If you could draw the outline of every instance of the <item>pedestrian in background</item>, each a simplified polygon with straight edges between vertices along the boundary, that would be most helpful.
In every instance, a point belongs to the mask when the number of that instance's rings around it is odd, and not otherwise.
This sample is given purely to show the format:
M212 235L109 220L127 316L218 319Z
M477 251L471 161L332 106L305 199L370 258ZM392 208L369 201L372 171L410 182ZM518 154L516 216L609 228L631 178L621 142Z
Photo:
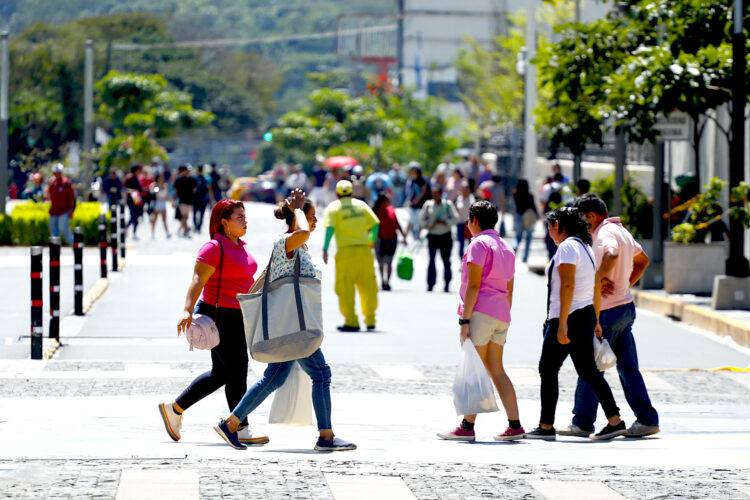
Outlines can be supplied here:
M515 255L509 246L494 229L498 218L497 211L491 203L483 200L472 204L467 223L472 239L462 260L461 273L460 303L458 308L461 343L470 340L477 350L499 394L508 419L508 426L504 432L493 437L498 441L510 441L523 438L525 431L521 425L515 389L503 366L503 353L510 324L515 267ZM437 434L444 440L475 441L474 425L477 415L465 415L460 425L454 430Z
M139 165L133 165L130 169L130 173L126 175L123 185L126 193L126 201L128 206L130 217L126 229L133 226L133 239L138 241L137 230L138 224L143 213L144 207L144 202L142 194L142 186L139 180L139 176L143 167Z
M355 165L351 170L349 179L352 185L352 197L358 200L365 201L367 198L367 191L365 185L364 168L360 165Z
M430 197L430 190L428 182L423 177L421 168L418 162L412 161L409 165L409 179L406 185L407 204L410 210L410 221L407 230L411 232L414 240L419 242L420 238L421 228L419 220L422 208Z
M454 204L449 200L442 200L442 189L438 186L431 188L432 199L425 203L420 213L419 222L421 227L425 227L428 232L428 243L429 261L427 273L427 290L432 291L436 282L437 276L435 258L439 250L443 262L444 276L444 291L448 292L452 276L450 258L452 247L452 228L459 222L458 213Z
M199 401L224 386L228 408L235 408L247 390L248 353L242 313L236 295L240 293L247 293L254 281L253 277L257 269L257 262L241 239L247 232L244 204L240 201L225 199L216 204L211 213L209 229L211 240L204 244L198 252L192 278L186 296L184 309L177 324L177 334L186 333L196 313L215 319L220 339L219 344L211 350L212 369L197 377L172 403L159 403L159 411L168 434L175 442L181 439L183 412ZM247 419L243 418L238 428L240 441L252 444L263 444L268 442L267 436L253 437Z
M525 235L525 249L523 255L522 262L526 263L528 259L534 228L539 219L539 215L537 211L534 198L530 191L527 179L520 179L513 190L513 197L515 206L514 223L514 230L516 234L516 239L514 247L514 251L517 255Z
M468 220L470 207L477 201L475 196L470 189L468 180L462 179L459 193L455 201L455 205L458 213L458 218L459 222L456 226L456 237L458 244L458 256L460 260L463 257L464 253L464 246L466 238L465 227Z
M405 199L405 189L408 178L406 174L401 168L400 164L396 163L393 163L388 174L391 179L393 186L393 204L397 207L403 206Z
M603 337L608 341L617 358L617 369L626 399L637 419L626 432L629 437L645 437L659 432L659 416L651 402L639 368L636 346L632 331L632 327L636 317L636 311L630 289L641 277L649 263L649 258L627 229L622 225L619 217L609 217L606 204L596 194L591 193L577 199L574 205L582 214L592 235L594 252L598 269L596 279L602 283L598 320ZM596 395L589 385L579 377L575 397L574 415L571 425L558 433L562 435L587 436L593 432L598 403Z
M349 332L360 331L359 322L355 309L355 287L360 296L361 308L367 330L373 331L376 326L377 293L378 288L375 276L372 250L379 230L379 219L365 202L352 198L352 183L347 180L340 180L335 187L339 199L330 204L325 211L323 225L326 231L323 249L323 261L328 264L328 250L331 240L335 235L337 248L335 272L335 290L339 300L339 307L344 319L344 324L338 327L338 331Z
M110 166L108 176L102 180L102 188L106 195L109 206L117 205L122 197L123 183L119 176L118 170Z
M45 196L44 177L41 173L37 172L29 175L26 185L21 195L22 199L32 200L36 202L40 202L44 200Z
M313 201L317 207L325 207L330 200L326 200L325 189L325 184L328 173L323 165L324 157L318 156L316 159L316 165L312 173L313 187L311 196Z
M393 184L389 175L377 169L368 176L365 185L369 195L369 201L373 208L380 196L386 196L390 199L392 199L392 192Z
M318 426L319 436L314 448L317 451L343 451L356 449L356 445L335 436L332 429L331 414L331 396L330 391L331 371L320 348L309 357L280 363L269 363L263 375L244 395L238 405L233 408L232 413L226 420L222 419L215 429L229 445L239 449L245 448L236 433L243 419L263 402L268 396L283 384L295 362L312 378L312 398ZM287 224L287 232L275 241L268 270L270 282L294 275L295 264L298 254L300 259L300 277L321 278L321 272L314 264L306 244L317 224L315 204L301 190L295 189L290 193L290 197L282 202L273 215Z
M193 208L195 191L196 187L195 179L190 176L188 165L180 165L178 168L178 174L174 183L174 187L177 207L180 215L180 231L182 236L186 238L190 238L189 220Z
M162 219L167 238L172 238L168 227L166 215L167 204L171 199L168 185L165 180L163 174L157 174L156 180L151 185L149 189L151 196L153 199L153 212L151 220L151 225L152 239L155 239L155 229L158 218Z
M63 176L63 165L57 162L52 168L53 176L52 180L47 189L48 197L50 201L49 218L50 234L54 237L60 237L61 235L68 244L73 244L73 234L70 228L70 222L76 203L74 190L71 182L67 177Z
M390 200L386 195L381 194L376 200L373 209L379 220L379 228L378 235L375 245L375 252L379 268L379 273L381 280L381 289L385 291L391 291L390 280L392 272L392 263L398 243L397 235L397 231L402 234L404 244L406 244L406 233L401 227L396 215L395 208L391 205Z
M593 342L597 320L594 305L596 267L594 253L590 246L592 241L585 222L577 209L570 207L561 207L546 215L546 219L551 237L558 246L554 257L547 266L548 292L547 318L539 367L541 379L541 414L538 428L525 436L531 439L556 440L554 421L559 392L558 379L559 371L566 358L570 355L577 373L593 389L603 409L609 423L597 434L590 435L593 440L607 440L626 433L625 423L620 419L619 411L610 388L595 362Z
M199 165L195 170L195 174L193 178L195 184L193 206L193 220L194 230L197 234L201 232L205 211L210 202L210 197L209 193L210 187L210 179L207 179L205 175L205 165Z

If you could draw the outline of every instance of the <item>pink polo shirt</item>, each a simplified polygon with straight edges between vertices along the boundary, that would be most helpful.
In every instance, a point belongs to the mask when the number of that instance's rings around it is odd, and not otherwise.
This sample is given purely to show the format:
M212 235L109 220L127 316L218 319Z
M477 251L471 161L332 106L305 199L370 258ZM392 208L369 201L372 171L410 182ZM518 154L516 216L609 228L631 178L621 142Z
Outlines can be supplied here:
M247 293L254 282L253 277L258 267L255 259L246 248L245 243L241 241L239 245L220 234L215 234L214 238L203 245L199 251L196 261L210 265L216 269L203 288L200 300L212 306L216 303L216 296L218 287L221 252L219 245L222 245L224 255L219 302L219 307L239 309L240 305L235 296L239 293Z
M508 282L513 279L515 268L515 255L512 249L499 235L495 230L491 229L480 232L473 237L462 260L461 271L460 303L458 310L459 315L463 314L463 307L468 281L468 264L471 263L482 267L482 275L478 297L473 311L480 312L502 321L509 323L511 319L508 298Z
M623 227L619 217L611 217L604 220L596 229L593 234L593 242L592 247L596 258L597 268L601 266L603 255L611 249L618 258L613 269L607 277L615 284L613 294L607 297L602 297L601 310L605 310L630 303L633 299L630 290L630 279L633 269L633 258L638 254L642 253L642 247L635 240L628 230Z

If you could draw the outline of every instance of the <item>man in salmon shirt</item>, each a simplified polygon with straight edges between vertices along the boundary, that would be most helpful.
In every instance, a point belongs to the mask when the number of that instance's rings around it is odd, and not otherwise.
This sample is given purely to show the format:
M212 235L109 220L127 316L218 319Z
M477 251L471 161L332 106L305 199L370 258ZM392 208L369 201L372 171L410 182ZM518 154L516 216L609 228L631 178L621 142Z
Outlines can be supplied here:
M659 433L658 413L652 405L642 376L639 370L636 347L632 332L632 328L636 314L630 289L641 277L650 261L648 257L627 229L623 227L619 217L609 217L606 204L595 194L589 193L578 198L574 203L587 221L593 241L593 248L597 263L597 277L602 283L601 302L599 308L599 323L603 336L610 344L617 357L617 368L627 401L636 416L636 421L628 430L627 437L642 437ZM559 430L557 434L587 437L594 429L598 401L590 386L579 378L575 396L574 417L568 429Z

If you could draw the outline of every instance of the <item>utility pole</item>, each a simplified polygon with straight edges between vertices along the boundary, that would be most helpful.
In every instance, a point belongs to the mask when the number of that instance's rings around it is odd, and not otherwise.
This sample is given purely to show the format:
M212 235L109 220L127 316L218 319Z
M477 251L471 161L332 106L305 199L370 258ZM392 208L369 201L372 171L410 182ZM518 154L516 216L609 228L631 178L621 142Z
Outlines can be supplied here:
M84 88L84 119L83 142L83 175L81 176L83 183L83 188L84 194L90 187L93 173L92 168L93 128L93 41L87 39L85 49Z
M575 0L575 22L580 24L581 20L581 0Z
M397 31L397 64L398 86L399 88L403 87L404 82L403 77L403 55L404 33L404 14L405 10L404 5L405 0L397 0L398 8Z
M576 183L582 176L582 154L577 154L574 156L573 173L573 179ZM574 19L576 23L581 23L581 0L575 0L574 15ZM618 200L617 190L615 190L615 200Z
M746 96L745 69L746 60L745 47L745 37L743 29L744 0L734 0L734 26L732 38L733 53L732 104L732 140L730 146L730 162L729 183L730 189L739 185L744 179L745 168L744 161L745 121ZM730 217L730 251L726 266L727 275L735 277L745 277L750 276L750 265L744 255L744 227L741 221ZM730 206L742 206L742 201L730 201Z
M537 45L536 36L536 23L535 14L538 0L529 0L526 30L526 40L525 44L527 53L524 85L525 91L524 114L524 176L533 187L537 177L537 142L534 115L533 111L536 105L537 95L537 70L535 65L530 62L535 58Z
M8 174L9 146L9 123L8 100L9 72L8 37L8 32L4 31L0 36L0 141L0 214L5 214L6 210L6 199L8 191Z

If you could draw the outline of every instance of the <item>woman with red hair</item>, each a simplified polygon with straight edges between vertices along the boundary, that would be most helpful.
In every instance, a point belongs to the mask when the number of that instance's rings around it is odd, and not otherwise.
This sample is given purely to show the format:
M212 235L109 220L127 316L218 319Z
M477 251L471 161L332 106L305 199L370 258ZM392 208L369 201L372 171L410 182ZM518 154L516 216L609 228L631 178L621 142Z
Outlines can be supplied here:
M212 210L209 229L211 240L203 245L198 253L192 279L188 289L184 308L177 325L178 335L187 331L192 321L193 314L201 314L215 319L221 342L211 350L212 369L196 378L172 403L159 403L160 413L169 436L176 442L181 438L182 414L192 405L224 386L229 409L237 406L247 389L248 354L240 305L236 297L236 293L247 293L254 281L253 276L257 270L257 263L240 238L246 234L247 227L244 205L239 201L225 199L217 203ZM268 442L267 436L253 438L246 419L240 423L239 438L243 443L264 444Z

